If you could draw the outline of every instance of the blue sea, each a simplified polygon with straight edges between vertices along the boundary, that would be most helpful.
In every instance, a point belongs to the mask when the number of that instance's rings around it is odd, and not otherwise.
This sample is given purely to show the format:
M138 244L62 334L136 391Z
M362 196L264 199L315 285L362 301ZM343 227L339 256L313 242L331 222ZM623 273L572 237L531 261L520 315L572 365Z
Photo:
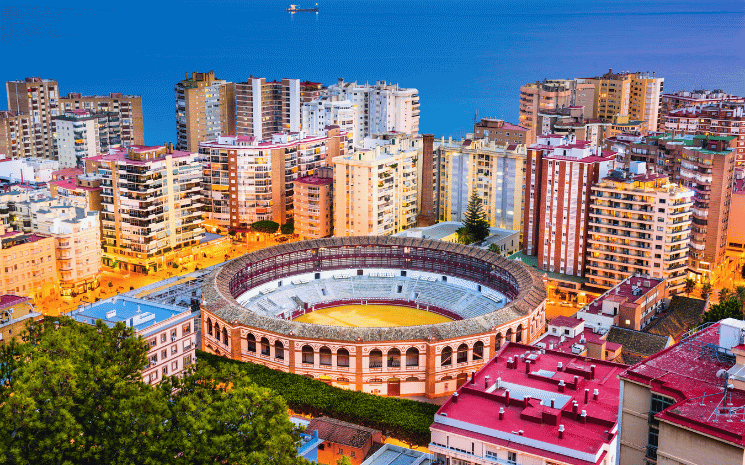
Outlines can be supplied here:
M421 98L421 132L460 137L471 130L475 114L517 121L520 85L535 80L594 76L608 70L653 71L665 78L665 91L718 87L734 94L745 94L745 1L623 0L616 1L460 0L319 0L320 13L286 13L290 0L215 0L100 2L83 0L71 3L0 4L0 81L36 76L59 80L62 93L77 92L92 94L119 92L143 95L146 144L175 140L174 85L186 72L214 70L219 78L240 82L252 75L271 79L287 77L331 84L339 79L363 81L387 80L418 89ZM0 109L7 105L4 85L0 93Z

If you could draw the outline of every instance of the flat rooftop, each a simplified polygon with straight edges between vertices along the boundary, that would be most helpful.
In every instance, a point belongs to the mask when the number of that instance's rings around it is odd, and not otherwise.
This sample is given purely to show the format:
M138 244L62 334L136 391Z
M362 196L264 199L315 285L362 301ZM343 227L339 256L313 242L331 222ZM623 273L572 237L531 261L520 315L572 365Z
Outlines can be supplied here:
M628 367L624 365L508 342L494 358L459 389L438 411L430 428L480 439L486 442L540 455L549 459L572 464L600 464L606 455L603 449L608 447L617 433L620 382L616 376ZM563 438L559 437L559 425L564 425Z
M541 270L538 270L537 265L537 256L527 255L521 252L518 252L508 257L511 259L520 261L544 274L549 280L568 282L583 284L589 280L583 277Z
M429 465L432 463L429 454L421 451L406 448L391 444L383 444L385 445L365 460L361 465Z
M717 377L717 372L722 369L727 370L735 365L733 359L719 358L710 350L719 346L719 338L720 322L713 325L627 369L619 375L621 379L648 386L652 392L675 399L677 402L656 415L658 419L704 434L735 445L741 448L745 447L745 424L743 412L745 405L745 391L738 389L729 389L728 402L723 403L723 380Z
M119 322L124 322L129 326L134 327L137 331L141 331L151 326L181 313L192 313L189 308L185 309L180 307L157 304L151 301L121 296L116 296L92 304L80 307L72 312L69 316L82 323L93 324L99 319L110 327Z
M620 304L627 303L640 304L647 298L649 293L659 285L663 280L657 278L645 277L636 277L630 276L608 291L581 309L581 311L597 315L602 314L603 304L604 300L614 301Z

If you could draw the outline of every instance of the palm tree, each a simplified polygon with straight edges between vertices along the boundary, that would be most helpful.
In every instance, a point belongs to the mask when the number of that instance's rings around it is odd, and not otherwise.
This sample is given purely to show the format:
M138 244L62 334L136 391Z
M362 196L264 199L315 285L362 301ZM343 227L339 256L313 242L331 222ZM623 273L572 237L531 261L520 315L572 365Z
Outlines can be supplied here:
M688 296L690 296L690 293L694 291L696 286L696 284L695 280L691 278L687 278L685 281L685 291Z
M712 287L711 283L707 282L702 285L701 290L701 294L702 298L706 299L711 293L712 289Z
M731 289L727 288L723 288L719 291L718 295L719 301L720 303L724 302L728 300L733 296L732 291Z

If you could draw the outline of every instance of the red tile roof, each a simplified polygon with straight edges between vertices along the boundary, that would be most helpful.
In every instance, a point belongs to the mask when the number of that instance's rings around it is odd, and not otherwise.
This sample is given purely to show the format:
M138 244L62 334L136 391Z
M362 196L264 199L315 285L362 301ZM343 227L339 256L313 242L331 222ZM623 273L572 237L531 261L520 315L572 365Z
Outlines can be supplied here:
M84 170L80 168L65 168L52 172L52 180L59 180L78 177L77 176L84 173Z
M3 294L5 295L0 295L0 309L4 309L17 304L25 302L32 300L27 297L8 294Z
M319 437L323 440L360 449L364 448L368 443L368 441L371 446L374 441L380 441L381 435L380 431L327 417L313 418L305 430L311 432L318 429Z
M557 326L575 328L583 323L582 319L572 317L564 316L559 316L550 321L550 324Z

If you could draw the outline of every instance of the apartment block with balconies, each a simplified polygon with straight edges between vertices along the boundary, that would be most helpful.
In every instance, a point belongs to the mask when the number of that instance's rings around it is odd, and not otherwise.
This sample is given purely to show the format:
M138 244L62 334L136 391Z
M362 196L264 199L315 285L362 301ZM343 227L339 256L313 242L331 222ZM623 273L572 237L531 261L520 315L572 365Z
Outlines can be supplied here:
M121 143L121 128L119 118L115 113L93 113L87 110L69 110L63 115L55 118L56 132L55 136L58 153L58 158L61 168L84 168L84 158L97 155L119 147Z
M142 273L156 271L174 263L182 263L193 259L192 247L203 238L202 215L203 198L201 193L202 167L197 154L173 150L170 144L166 146L133 146L86 159L86 171L97 173L101 180L101 211L103 259L105 265Z
M647 173L644 162L636 162L627 170L614 170L609 176L592 186L589 220L585 276L590 286L605 289L613 287L628 277L634 275L648 275L654 278L666 280L668 292L680 292L687 276L688 255L693 191L670 183L667 176Z
M294 198L294 232L302 239L313 239L333 236L333 168L319 168L313 176L302 177L295 180Z
M359 149L350 154L337 157L333 160L334 174L334 236L390 235L415 226L418 212L418 193L419 185L417 171L419 158L422 153L421 139L403 136L387 140L380 140L369 148Z
M9 110L17 114L28 116L30 130L34 152L33 156L50 159L56 159L57 155L54 136L55 132L55 117L61 114L59 98L59 86L57 81L33 77L17 81L10 81L6 83L8 106Z
M60 97L60 104L65 112L73 110L87 110L94 113L112 113L112 118L116 118L120 124L121 146L144 145L142 102L142 96L126 95L119 93L111 93L107 96L85 96L79 93L70 93L65 97Z
M32 141L32 129L30 125L30 121L28 115L22 115L9 111L0 111L0 155L4 155L7 158L25 158L32 157L35 152L35 147Z
M330 126L322 135L310 136L303 132L292 134L276 134L264 141L251 136L226 136L201 143L199 151L203 167L203 193L205 204L205 223L212 226L227 228L244 234L255 221L270 220L282 225L292 221L294 213L295 179L314 175L317 169L325 166L332 158L345 154L348 148L347 133L340 131L338 127Z
M193 152L197 152L200 141L213 140L222 135L236 134L236 109L235 84L224 80L215 79L214 71L205 73L197 72L192 73L191 78L187 73L184 80L178 82L175 87L176 112L177 124L177 150Z

